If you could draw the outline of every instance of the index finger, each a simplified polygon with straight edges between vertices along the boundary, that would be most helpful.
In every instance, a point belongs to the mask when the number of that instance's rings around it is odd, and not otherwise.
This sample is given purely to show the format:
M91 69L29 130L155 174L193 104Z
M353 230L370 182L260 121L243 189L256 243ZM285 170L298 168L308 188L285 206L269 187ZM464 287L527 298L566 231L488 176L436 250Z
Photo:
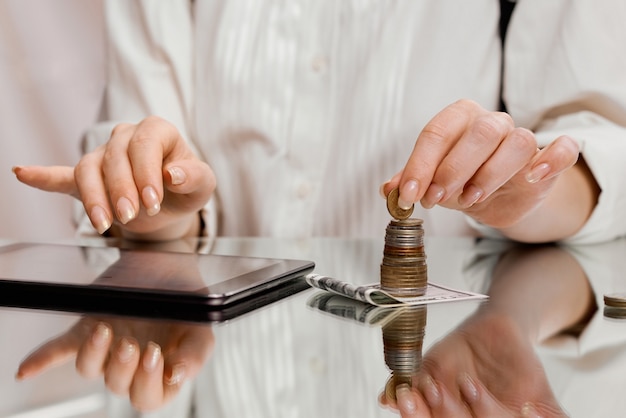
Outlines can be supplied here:
M67 166L14 166L12 170L18 180L26 185L37 188L44 191L62 193L70 195L76 198L79 198L78 190L74 178L74 168Z
M431 182L438 167L457 141L462 135L479 108L476 103L468 101L458 101L445 108L429 121L420 133L413 150L405 166L398 184L400 195L399 204L409 206L423 197Z
M49 369L65 363L77 354L81 343L79 339L70 331L55 338L45 343L30 354L20 363L16 376L18 380L26 379L39 374Z

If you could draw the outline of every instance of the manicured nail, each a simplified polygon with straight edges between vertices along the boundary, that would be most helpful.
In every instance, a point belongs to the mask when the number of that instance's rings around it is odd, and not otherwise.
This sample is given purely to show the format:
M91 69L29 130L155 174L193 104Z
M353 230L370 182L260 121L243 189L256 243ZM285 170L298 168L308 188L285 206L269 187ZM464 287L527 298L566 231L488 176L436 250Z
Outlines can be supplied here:
M111 337L111 330L106 324L102 323L98 323L95 328L92 334L91 341L94 346L98 347L102 347L107 344Z
M433 408L438 407L441 403L441 395L437 386L437 385L431 376L427 376L423 382L423 389L422 391L430 407Z
M473 403L477 401L479 396L477 388L472 378L466 373L460 377L459 382L460 389L463 396L468 403Z
M24 380L30 377L33 373L29 373L28 370L24 370L22 365L21 363L16 373L15 374L15 379L19 381L20 380Z
M121 197L118 201L116 206L118 218L122 224L126 224L131 220L135 218L136 214L132 204L127 198Z
M522 406L521 411L521 416L527 418L541 418L541 416L535 408L533 404L529 402L527 402Z
M433 207L442 200L445 194L445 189L442 187L434 183L432 183L428 188L422 200L422 204L424 208L429 209Z
M155 189L151 186L146 186L142 191L142 197L144 205L146 208L146 212L149 216L153 216L159 213L160 209L160 202L157 194Z
M483 190L479 188L472 184L469 184L465 189L459 198L459 205L464 208L468 208L474 205L484 194Z
M384 192L384 189L388 182L386 182L382 184L381 185L379 188L379 195L384 199L388 198L387 197Z
M133 357L137 349L136 345L127 339L126 338L122 338L119 343L117 351L118 360L122 363L128 363Z
M418 183L415 179L411 179L404 184L400 190L398 202L398 206L405 210L409 210L414 203L418 192L419 187Z
M158 366L161 355L161 351L160 346L153 342L149 342L146 348L143 359L143 366L145 371L150 372L154 371Z
M186 174L185 173L181 168L177 167L169 167L168 171L171 177L172 184L175 185L179 185L185 182L186 178Z
M90 218L93 225L96 229L99 234L103 234L106 231L111 227L111 223L108 218L106 211L100 206L94 206L90 213Z
M166 380L166 384L171 385L177 385L181 384L184 380L186 375L186 368L184 364L177 364L172 367L170 376Z
M414 414L417 408L416 404L411 393L410 387L406 384L401 384L396 387L396 392L397 404L402 416L403 415L407 414L411 415Z
M442 198L443 198L445 193L445 189L442 187L435 184L430 185L434 188L434 192L433 199L435 204L440 202Z
M549 173L550 169L550 165L546 163L542 163L532 168L530 172L526 176L526 180L530 183L535 183L539 181L545 177Z

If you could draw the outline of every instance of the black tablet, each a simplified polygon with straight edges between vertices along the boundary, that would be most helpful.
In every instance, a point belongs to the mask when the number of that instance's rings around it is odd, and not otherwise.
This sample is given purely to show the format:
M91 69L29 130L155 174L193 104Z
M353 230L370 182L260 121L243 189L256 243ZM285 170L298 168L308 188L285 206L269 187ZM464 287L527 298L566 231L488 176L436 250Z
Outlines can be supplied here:
M115 247L96 247L32 243L19 243L0 247L0 305L93 311L118 311L154 309L195 312L204 310L241 312L258 305L262 299L267 301L305 288L303 276L314 269L313 261L265 258L123 249Z

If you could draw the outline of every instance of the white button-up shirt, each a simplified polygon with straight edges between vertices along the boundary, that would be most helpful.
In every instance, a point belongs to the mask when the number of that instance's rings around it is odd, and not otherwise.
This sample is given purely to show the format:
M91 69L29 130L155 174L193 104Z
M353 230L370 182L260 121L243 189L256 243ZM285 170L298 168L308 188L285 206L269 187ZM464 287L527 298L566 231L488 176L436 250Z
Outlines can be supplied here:
M153 113L174 122L216 173L218 186L212 205L211 232L223 235L298 237L314 235L382 236L389 217L377 187L403 167L424 124L445 106L460 98L472 99L489 109L497 109L501 68L501 46L498 34L499 6L496 0L457 1L453 0L399 2L367 0L355 1L273 1L237 0L204 2L132 1L105 2L109 41L107 113L110 120L136 122ZM623 42L626 30L619 17L624 6L596 7L591 0L578 1L575 6L566 1L525 0L518 3L507 37L504 90L509 110L519 124L536 130L543 144L566 132L582 142L584 155L603 190L595 215L578 237L586 241L607 239L626 232L626 221L609 213L626 213L626 187L619 187L626 177L624 123L626 112ZM423 218L427 234L448 235L472 233L462 214L441 208L418 210L415 216Z

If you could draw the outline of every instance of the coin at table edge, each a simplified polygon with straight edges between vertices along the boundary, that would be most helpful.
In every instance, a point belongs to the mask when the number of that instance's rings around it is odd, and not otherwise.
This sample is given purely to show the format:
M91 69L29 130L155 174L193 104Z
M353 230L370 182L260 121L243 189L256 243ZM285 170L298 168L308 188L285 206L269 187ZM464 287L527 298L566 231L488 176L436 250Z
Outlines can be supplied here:
M399 220L403 220L409 218L413 212L414 208L413 204L409 209L403 209L398 206L399 190L397 187L388 194L387 199L387 208L389 212L392 217Z
M614 293L612 294L605 294L604 297L604 304L611 307L626 308L626 293Z

